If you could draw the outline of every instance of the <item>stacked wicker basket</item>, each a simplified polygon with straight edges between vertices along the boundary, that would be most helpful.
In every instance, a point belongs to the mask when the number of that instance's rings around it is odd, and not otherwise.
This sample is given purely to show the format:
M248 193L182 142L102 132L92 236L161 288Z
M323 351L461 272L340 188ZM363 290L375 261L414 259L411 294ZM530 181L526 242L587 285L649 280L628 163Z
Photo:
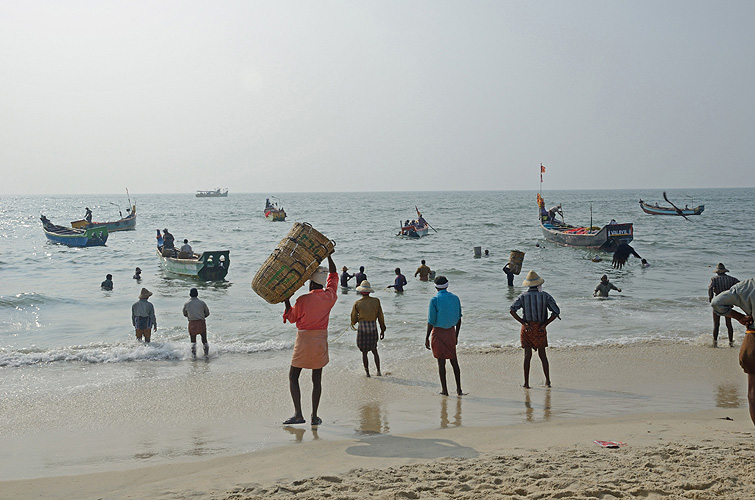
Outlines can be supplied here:
M512 273L518 275L521 271L525 253L517 250L512 250L510 254L509 267Z
M323 260L334 251L335 243L324 236L307 223L301 223L297 222L259 269L252 281L252 287L255 292L268 302L273 304L282 302L292 296L311 276Z

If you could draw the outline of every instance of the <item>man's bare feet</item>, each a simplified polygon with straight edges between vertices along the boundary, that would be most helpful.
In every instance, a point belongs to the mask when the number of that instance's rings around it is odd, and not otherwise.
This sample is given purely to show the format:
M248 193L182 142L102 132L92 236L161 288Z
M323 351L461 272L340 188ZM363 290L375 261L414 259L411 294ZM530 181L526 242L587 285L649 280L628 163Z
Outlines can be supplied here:
M381 372L379 370L377 373L377 376L382 376Z
M529 385L525 383L525 384L522 385L522 388L529 389L530 387Z

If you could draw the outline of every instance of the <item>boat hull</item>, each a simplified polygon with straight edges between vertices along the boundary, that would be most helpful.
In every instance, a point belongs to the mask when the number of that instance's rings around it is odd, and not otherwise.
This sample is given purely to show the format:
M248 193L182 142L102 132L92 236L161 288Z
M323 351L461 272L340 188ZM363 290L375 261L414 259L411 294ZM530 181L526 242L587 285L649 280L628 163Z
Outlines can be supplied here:
M230 264L229 251L207 251L200 254L195 254L195 258L189 259L169 257L163 256L159 250L156 251L162 268L166 271L177 275L194 278L206 281L219 281L224 279L228 272Z
M88 222L84 219L71 222L71 226L76 229L105 228L109 232L135 230L136 224L136 206L134 205L132 209L132 213L126 217L113 222Z
M207 198L224 197L228 197L228 190L226 189L222 191L218 189L214 191L198 191L195 195L195 197L200 198Z
M278 210L265 210L264 213L265 219L272 222L277 221L285 221L286 217L286 212L282 209Z
M429 234L429 226L425 226L421 228L411 227L406 227L402 228L400 235L411 238L420 238Z
M541 229L546 240L563 245L568 246L594 248L609 251L615 251L618 246L622 243L627 244L633 240L633 225L630 223L606 225L601 228L597 231L590 231L585 228L581 228L560 224L555 225L541 222Z
M83 231L66 228L59 226L53 226L49 228L42 228L48 240L54 243L74 247L105 246L108 236L108 230L105 228L91 228Z
M705 206L701 205L691 209L681 209L678 211L671 207L658 207L644 203L641 199L639 203L642 210L646 213L652 215L661 215L682 216L701 215L704 210Z

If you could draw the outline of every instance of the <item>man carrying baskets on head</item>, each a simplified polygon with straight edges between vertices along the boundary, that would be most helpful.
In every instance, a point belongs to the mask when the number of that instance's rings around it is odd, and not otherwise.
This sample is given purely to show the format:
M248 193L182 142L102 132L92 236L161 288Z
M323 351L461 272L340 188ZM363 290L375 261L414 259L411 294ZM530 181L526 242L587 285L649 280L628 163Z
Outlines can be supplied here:
M328 270L321 265L310 278L309 293L298 297L292 308L289 298L285 300L284 322L296 323L298 330L289 375L290 390L295 409L294 416L286 420L283 424L294 424L305 423L302 411L299 377L303 368L312 369L312 379L313 383L311 425L319 425L322 421L317 414L321 393L321 381L322 369L329 361L328 353L327 332L330 311L337 301L338 276L335 263L328 254Z

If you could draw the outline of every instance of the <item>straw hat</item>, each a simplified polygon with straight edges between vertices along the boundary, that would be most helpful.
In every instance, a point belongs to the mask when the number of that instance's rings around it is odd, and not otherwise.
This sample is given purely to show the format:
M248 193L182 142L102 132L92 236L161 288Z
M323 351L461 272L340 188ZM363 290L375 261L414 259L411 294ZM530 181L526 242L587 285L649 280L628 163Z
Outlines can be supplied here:
M342 271L346 271L349 269L345 266L343 266Z
M718 263L718 264L716 267L714 272L718 274L729 272L726 268L723 263Z
M530 270L522 283L523 286L531 287L532 286L538 286L544 283L544 279L539 276L534 270Z
M147 289L143 287L139 296L139 299L147 299L154 294Z
M362 293L373 293L374 291L370 284L368 280L363 280L360 284L360 285L356 287L356 291Z
M311 281L322 286L326 286L327 282L328 273L328 269L323 266L319 266L315 271L310 278Z

